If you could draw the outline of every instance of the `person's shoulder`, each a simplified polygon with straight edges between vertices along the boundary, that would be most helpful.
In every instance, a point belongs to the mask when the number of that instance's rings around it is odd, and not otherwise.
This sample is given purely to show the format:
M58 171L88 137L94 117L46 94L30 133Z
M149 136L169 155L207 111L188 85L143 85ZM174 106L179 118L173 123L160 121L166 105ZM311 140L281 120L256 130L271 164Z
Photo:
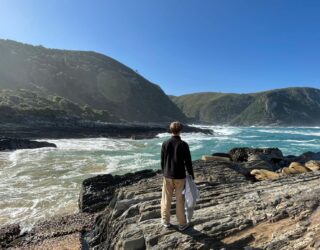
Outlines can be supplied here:
M172 138L168 139L164 141L163 140L162 146L165 146L170 143L171 139Z
M189 146L187 142L183 140L181 140L181 143L185 146L189 147Z

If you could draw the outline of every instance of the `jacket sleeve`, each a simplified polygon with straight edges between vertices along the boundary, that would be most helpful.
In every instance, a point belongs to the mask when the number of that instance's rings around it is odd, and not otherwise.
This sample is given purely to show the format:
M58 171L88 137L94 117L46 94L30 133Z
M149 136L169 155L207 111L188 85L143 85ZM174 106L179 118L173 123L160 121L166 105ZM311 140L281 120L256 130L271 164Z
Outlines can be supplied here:
M165 158L164 160L165 154L165 149L164 144L162 144L161 151L161 169L163 174L164 172L164 166L165 162L164 164Z
M187 143L185 143L185 148L184 146L185 150L184 154L185 156L185 164L187 171L192 177L194 180L194 174L193 170L192 163L191 155L189 147Z

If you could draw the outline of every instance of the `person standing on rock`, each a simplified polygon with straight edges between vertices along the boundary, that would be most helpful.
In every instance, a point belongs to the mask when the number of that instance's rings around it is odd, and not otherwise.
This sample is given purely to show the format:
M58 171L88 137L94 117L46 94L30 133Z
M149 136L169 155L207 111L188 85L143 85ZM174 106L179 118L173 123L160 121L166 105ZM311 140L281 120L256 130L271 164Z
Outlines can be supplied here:
M172 122L170 125L170 129L172 136L168 141L163 142L161 152L161 164L162 172L164 176L163 183L161 205L161 223L167 228L171 226L170 221L170 212L173 193L175 190L176 202L176 214L179 225L179 230L182 231L186 229L189 225L186 220L185 209L185 198L182 192L183 192L185 184L186 172L194 178L191 156L189 146L185 141L181 140L180 133L183 127L180 122Z

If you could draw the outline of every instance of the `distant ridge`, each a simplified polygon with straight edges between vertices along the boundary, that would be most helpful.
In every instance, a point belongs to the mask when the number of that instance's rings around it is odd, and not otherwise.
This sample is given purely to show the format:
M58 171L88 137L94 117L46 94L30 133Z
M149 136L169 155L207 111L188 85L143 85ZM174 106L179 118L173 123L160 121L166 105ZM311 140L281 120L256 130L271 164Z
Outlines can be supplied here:
M85 114L84 119L99 117L107 121L117 120L135 122L161 122L179 119L184 121L186 118L183 114L161 89L158 85L153 84L131 69L108 56L93 52L48 49L41 46L33 46L9 40L0 40L0 90L8 89L13 90L24 89L38 95L44 104L44 98L49 99L47 108L55 107L63 113L63 105L58 104L60 100L73 104L79 115L87 113L81 110L88 109L91 114ZM28 106L31 110L33 103L21 103L21 100L28 100L25 93L23 98L18 98L22 107ZM18 96L22 93L2 92L1 95L7 104L9 99L3 95L8 94ZM57 95L60 99L51 99ZM65 113L69 113L73 111L68 109ZM46 106L37 108L45 108Z
M189 94L180 96L171 96L171 98L188 118L192 119L197 122L207 123L217 125L252 126L253 125L266 125L291 126L289 125L301 126L308 125L313 126L320 125L320 89L312 88L306 88L295 87L291 88L287 88L247 94L230 94L210 92Z

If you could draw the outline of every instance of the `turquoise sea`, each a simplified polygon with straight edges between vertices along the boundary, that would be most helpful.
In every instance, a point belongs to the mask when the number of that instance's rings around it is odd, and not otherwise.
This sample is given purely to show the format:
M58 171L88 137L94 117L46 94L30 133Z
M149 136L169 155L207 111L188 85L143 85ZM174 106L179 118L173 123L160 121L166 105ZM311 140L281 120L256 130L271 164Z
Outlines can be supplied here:
M35 222L52 216L68 214L76 212L80 187L83 180L94 175L110 173L115 174L122 174L148 168L159 169L160 148L163 141L168 138L170 134L159 134L157 138L144 140L118 139L99 138L47 140L56 144L57 148L48 148L28 150L19 150L12 152L0 152L0 226L11 223L21 223L24 229L30 229ZM193 159L199 159L203 155L207 155L216 152L226 152L235 147L278 147L286 154L293 154L298 155L307 151L320 152L320 127L288 127L284 128L276 127L234 127L206 126L194 125L200 127L209 128L214 131L213 135L207 135L199 133L183 133L181 138L189 143Z

